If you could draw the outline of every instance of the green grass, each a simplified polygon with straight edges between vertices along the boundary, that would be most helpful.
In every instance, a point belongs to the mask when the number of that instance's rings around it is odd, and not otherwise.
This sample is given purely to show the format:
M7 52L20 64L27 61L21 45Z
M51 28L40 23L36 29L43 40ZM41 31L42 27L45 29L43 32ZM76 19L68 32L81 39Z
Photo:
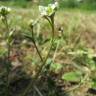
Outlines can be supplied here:
M90 11L95 10L96 10L96 2L91 2L93 3L87 2L79 3L75 0L70 0L72 1L68 0L64 0L66 1L60 0L59 2L60 6L59 4L60 9L73 9L86 10L92 10ZM24 8L30 8L34 6L34 3L31 1L21 0L18 0L14 1L4 1L6 2L0 1L0 5L11 6L11 7L15 7L18 8L16 7L21 8L19 7ZM44 0L46 1L41 0L40 2L35 4L36 5L40 5L38 4L42 5L46 5L52 2L52 0L46 0L48 1Z
M12 7L19 8L17 7L21 8L19 7L23 8L27 8L33 6L33 4L30 0L30 2L28 2L25 0L19 0L15 1L4 1L6 2L0 1L0 5L3 5Z

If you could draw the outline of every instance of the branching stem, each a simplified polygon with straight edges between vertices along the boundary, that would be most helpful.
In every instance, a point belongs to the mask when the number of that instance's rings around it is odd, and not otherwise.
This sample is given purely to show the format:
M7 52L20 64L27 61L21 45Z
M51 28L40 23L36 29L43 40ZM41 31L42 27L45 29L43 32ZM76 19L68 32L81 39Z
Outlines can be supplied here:
M46 18L48 21L52 29L52 34L50 47L47 55L44 61L42 57L42 56L36 44L34 37L33 26L32 27L32 40L35 47L40 58L42 63L33 81L32 80L26 89L23 93L23 94L19 96L26 96L26 95L29 91L31 88L32 87L33 89L35 84L36 85L38 78L40 75L46 63L50 53L52 49L52 47L54 43L54 15L50 16L52 17Z

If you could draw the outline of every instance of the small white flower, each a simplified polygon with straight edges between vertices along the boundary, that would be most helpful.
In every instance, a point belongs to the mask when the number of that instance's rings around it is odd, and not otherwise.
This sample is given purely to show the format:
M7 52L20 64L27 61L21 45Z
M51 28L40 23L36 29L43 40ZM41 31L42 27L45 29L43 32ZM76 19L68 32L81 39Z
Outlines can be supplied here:
M59 6L58 2L55 2L55 5L58 9Z
M51 4L47 5L50 6L53 10L57 9L59 5L58 2L53 3L55 4Z
M43 6L39 6L39 9L41 16L50 16L55 13L57 8L58 8L58 2L53 3L55 4L49 4L47 7Z
M48 6L52 6L50 7L54 10L56 8L55 4L52 4Z
M47 14L47 7L43 6L39 6L39 9L41 16L46 16Z
M4 16L10 13L11 9L9 7L1 6L0 9L0 13L3 17Z
M8 7L7 10L9 12L11 12L11 8Z
M54 11L56 11L56 9L57 9L59 5L58 2L53 3L55 4L49 4L48 7L52 7L50 8Z

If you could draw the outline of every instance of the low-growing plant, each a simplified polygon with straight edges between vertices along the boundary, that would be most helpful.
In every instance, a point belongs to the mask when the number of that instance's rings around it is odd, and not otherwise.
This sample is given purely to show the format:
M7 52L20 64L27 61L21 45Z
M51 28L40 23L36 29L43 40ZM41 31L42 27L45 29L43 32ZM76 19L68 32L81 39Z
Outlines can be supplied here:
M31 88L35 88L36 85L35 85L37 82L39 77L42 73L45 66L50 53L52 49L52 47L54 43L55 39L54 38L55 31L54 30L54 18L56 10L57 10L58 4L56 1L54 4L49 4L47 7L43 6L39 6L40 16L40 18L36 20L35 21L31 20L29 25L31 30L31 35L29 36L30 35L25 35L25 37L26 37L32 41L37 52L39 57L40 57L41 63L42 63L39 67L35 77L34 77L32 81L28 86L23 93L24 94L20 94L20 96L26 96L26 95ZM11 32L10 27L8 21L8 16L11 10L12 9L3 6L1 8L0 6L0 11L1 19L3 23L5 26L6 32L4 34L4 39L6 43L6 47L7 51L5 57L4 61L5 60L4 64L5 62L6 74L6 96L10 96L10 87L9 89L10 85L9 76L11 68L11 62L10 57L11 49L13 42L14 39L12 38L14 31L12 30ZM34 26L38 23L41 18L42 18L46 19L49 23L51 27L52 31L52 33L50 34L52 34L50 42L51 42L50 45L50 47L47 55L44 59L42 56L41 52L39 51L39 47L37 45L35 39L36 41L34 33Z
M12 36L14 32L13 29L11 32L8 21L8 16L11 10L10 8L2 6L1 8L0 6L0 16L3 23L5 27L6 31L7 32L4 32L3 36L4 34L3 39L5 40L6 48L7 49L6 54L3 55L5 55L4 58L4 65L6 69L5 76L6 74L6 82L5 80L6 84L6 96L10 96L10 90L9 92L10 88L10 87L9 83L10 85L9 77L10 72L11 68L10 70L11 66L11 62L10 59L11 49L13 41Z
M95 59L96 59L94 52L90 50L87 49L89 48L79 48L73 44L75 46L71 46L71 40L69 41L71 34L70 36L71 31L75 31L73 30L76 24L70 25L73 27L69 28L68 32L63 34L63 29L58 31L62 31L61 35L56 38L55 37L55 14L58 8L58 3L56 2L52 4L50 4L47 6L39 6L40 16L35 20L30 20L29 23L29 31L26 31L29 33L24 33L24 37L32 42L31 44L33 45L36 51L39 58L40 58L40 62L35 56L36 61L31 58L31 55L25 56L27 57L23 60L29 59L35 63L37 64L34 66L38 67L36 71L34 77L33 75L32 81L30 81L28 85L18 96L27 96L28 93L33 92L30 94L34 95L35 91L38 95L39 96L43 96L42 93L37 86L44 74L45 76L48 80L47 79L47 84L50 92L47 93L47 96L62 96L55 93L56 89L57 88L53 89L53 86L55 86L55 81L50 75L52 71L56 76L60 70L61 74L61 75L59 79L66 82L73 83L75 82L77 85L74 89L73 87L71 91L74 90L87 82L90 83L91 87L96 87L96 78L92 77L93 72L96 70L96 63ZM5 44L5 49L0 49L0 58L3 57L3 61L5 69L5 89L7 89L3 92L5 92L5 96L10 96L10 85L11 81L9 80L9 76L11 73L12 64L11 59L10 59L14 40L13 36L14 34L14 30L11 30L11 28L9 22L9 17L11 9L7 7L2 6L1 8L0 6L0 15L2 23L3 24L6 31L2 34ZM63 54L65 50L65 52L66 58L68 55L70 60L69 60L71 64L66 66L70 66L74 67L73 69L68 71L68 72L63 73L63 68L66 64L63 66L64 65L60 63L56 63L55 60L57 53L59 47L63 47L67 46L64 51L61 51ZM43 38L42 34L39 34L39 32L37 38L35 32L36 26L41 20L42 19L47 20L52 32L51 31L51 36L49 39L43 40ZM49 46L50 44L49 50L47 50L47 55L43 55L41 51L42 49L41 46L42 45L47 42L48 43L50 42ZM72 7L76 6L73 3ZM51 57L51 52L53 52ZM42 47L46 47L46 44L45 46ZM69 90L66 91L70 91L70 88ZM36 62L38 61L39 63ZM78 39L80 38L76 38ZM76 40L78 41L80 40ZM48 27L49 29L49 26ZM67 36L64 36L65 35ZM63 44L64 42L64 45ZM41 47L41 50L40 49ZM52 57L54 58L51 58Z
M41 75L44 68L46 64L48 58L53 46L55 38L54 40L54 36L55 35L54 31L55 33L54 28L54 18L56 10L57 10L58 4L56 1L54 4L49 4L48 7L43 6L39 6L39 10L41 15L40 18L34 21L32 19L29 24L29 25L31 29L31 36L26 35L27 38L32 40L32 41L37 52L39 57L40 57L40 59L42 63L39 67L39 68L34 79L29 85L25 91L22 96L25 96L30 89L31 87L35 88L35 84L36 84L40 75ZM34 32L34 27L39 21L42 17L48 21L51 27L52 31L51 42L49 50L46 57L44 59L42 56L41 51L40 53L39 48L36 44Z

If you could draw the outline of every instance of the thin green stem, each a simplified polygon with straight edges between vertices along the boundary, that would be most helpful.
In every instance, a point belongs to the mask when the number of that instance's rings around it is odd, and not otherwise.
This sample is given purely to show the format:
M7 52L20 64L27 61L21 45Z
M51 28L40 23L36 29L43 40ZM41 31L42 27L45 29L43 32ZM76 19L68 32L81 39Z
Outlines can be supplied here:
M6 96L9 96L10 95L9 88L9 79L10 67L10 63L9 65L10 61L9 59L10 55L10 49L11 47L9 43L7 41L7 49L8 53L7 51L6 63L5 61L6 65ZM9 31L9 27L6 15L4 18L4 22L3 22L6 28L6 32L10 32ZM5 40L7 37L7 33L5 35Z
M37 73L35 80L37 80L38 77L41 74L42 70L45 65L51 51L52 47L54 43L54 17L51 18L51 22L53 22L51 23L51 27L52 27L52 38L51 38L51 45L50 45L50 49L49 49L48 53L42 65L40 66L38 73ZM49 20L48 21L49 21ZM50 22L49 23L50 23Z
M50 17L51 18L51 22L50 19L47 19L50 24L52 28L52 35L50 48L46 57L44 61L39 51L37 46L36 45L34 37L33 28L32 26L32 39L38 54L41 59L42 63L42 64L39 69L37 73L37 74L32 82L30 82L30 83L26 89L23 93L22 95L20 93L20 96L24 96L26 96L26 95L32 86L33 89L34 87L34 86L36 83L38 79L38 78L42 71L44 66L45 66L47 60L51 51L52 47L54 43L54 16ZM33 87L32 85L33 83Z
M42 63L43 61L43 59L39 50L36 44L34 36L33 27L32 28L32 41L34 45L39 56L41 60Z

